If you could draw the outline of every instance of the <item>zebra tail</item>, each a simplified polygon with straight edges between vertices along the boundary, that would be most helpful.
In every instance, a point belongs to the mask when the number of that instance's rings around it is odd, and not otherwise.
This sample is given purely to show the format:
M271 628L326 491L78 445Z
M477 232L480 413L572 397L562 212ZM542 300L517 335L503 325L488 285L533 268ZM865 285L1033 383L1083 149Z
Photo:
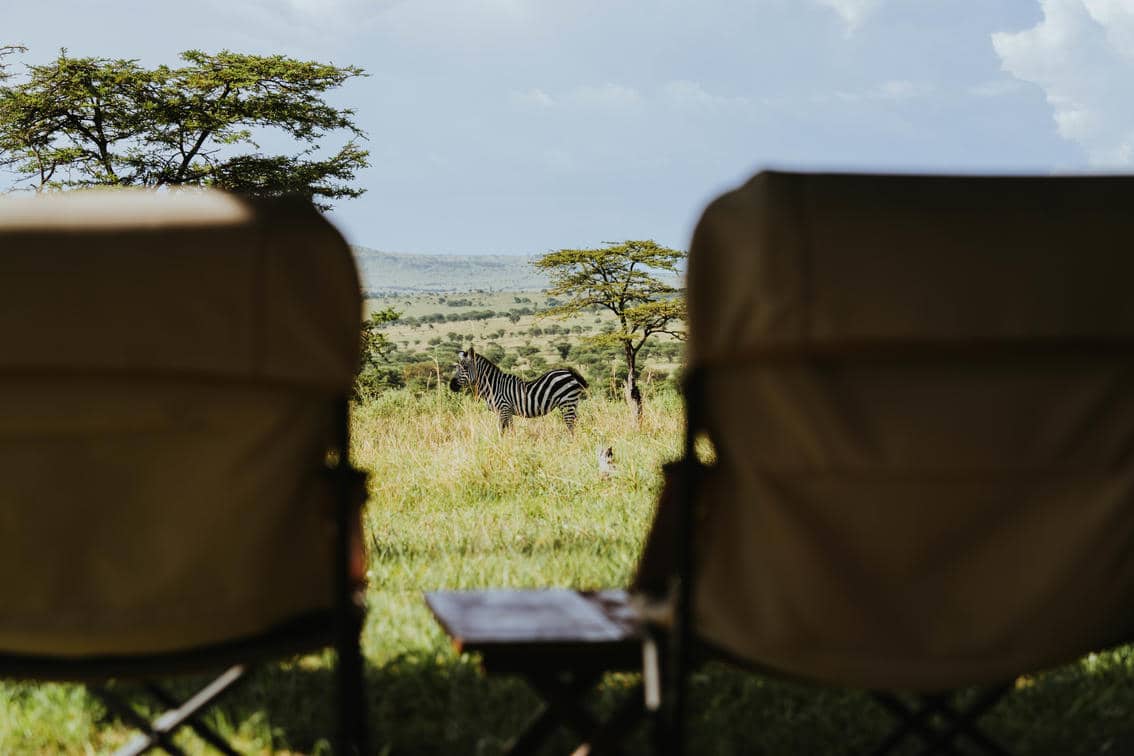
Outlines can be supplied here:
M568 367L567 369L575 378L579 382L583 388L589 388L589 385L585 378L577 371L573 368Z

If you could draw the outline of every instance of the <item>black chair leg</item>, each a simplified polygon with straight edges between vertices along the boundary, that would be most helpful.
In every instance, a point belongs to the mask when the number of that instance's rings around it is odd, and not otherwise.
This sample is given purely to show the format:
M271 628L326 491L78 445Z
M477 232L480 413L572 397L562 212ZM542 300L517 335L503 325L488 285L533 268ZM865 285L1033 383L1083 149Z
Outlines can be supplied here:
M366 753L366 729L365 692L363 662L360 645L360 638L362 619L360 613L351 623L348 629L337 645L336 678L338 713L338 753L354 756L361 756Z
M941 730L938 740L925 753L930 754L937 753L934 748L939 743L943 745L963 736L991 756L1010 756L1008 751L977 727L976 722L986 712L990 709L1009 691L1011 686L1006 685L987 690L975 701L962 710L956 710L945 702L938 711L949 721L948 726Z
M198 715L193 715L185 724L191 728L201 738L219 752L227 756L239 756L238 752L233 749L229 744ZM180 705L175 698L159 686L151 682L144 685L147 691L164 706L170 709L178 709Z
M889 753L912 734L916 734L929 743L933 734L928 722L932 710L924 704L913 710L893 694L882 692L874 692L872 697L898 719L898 723L885 739L872 752L872 756L884 756Z
M117 752L116 756L136 756L158 747L175 756L180 756L184 753L173 741L173 734L183 726L190 726L208 742L227 756L232 756L237 753L213 730L202 721L198 715L246 676L248 670L242 665L236 665L227 670L183 703L179 703L156 685L148 684L147 689L168 709L151 722L110 691L101 687L90 687L91 692L112 711L133 727L141 732Z
M142 735L136 737L118 752L143 753L155 747L160 747L172 756L184 756L184 751L174 744L171 733L157 731L152 723L108 690L100 687L90 687L90 692L104 704L108 710L116 715L133 728L141 731Z
M872 692L873 698L900 721L889 735L872 753L878 756L889 753L911 735L915 735L924 742L924 755L957 753L956 742L963 737L987 754L995 756L1009 756L1009 752L981 730L976 724L978 719L996 704L1012 686L1004 685L988 689L966 707L958 709L953 706L948 695L921 696L916 707L911 707L893 694L882 692Z

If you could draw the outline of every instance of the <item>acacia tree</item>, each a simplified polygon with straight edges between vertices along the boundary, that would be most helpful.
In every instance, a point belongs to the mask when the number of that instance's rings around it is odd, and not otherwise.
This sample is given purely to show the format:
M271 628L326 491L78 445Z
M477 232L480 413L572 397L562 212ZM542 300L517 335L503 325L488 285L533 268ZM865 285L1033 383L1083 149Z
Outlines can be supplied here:
M376 367L384 363L388 363L396 346L383 332L384 327L398 320L402 314L391 308L371 312L368 318L362 322L361 333L360 362L362 367L371 366Z
M383 389L391 385L391 374L389 370L392 355L396 349L396 345L383 332L387 325L398 320L402 314L391 308L373 311L361 324L360 363L354 387L355 398L362 399L372 397Z
M638 354L650 337L663 332L684 340L683 322L685 315L685 302L680 290L658 276L663 273L676 274L685 252L663 247L651 240L627 241L595 249L564 249L546 254L533 262L536 267L548 273L552 284L547 294L567 299L540 314L567 318L594 306L614 313L617 323L614 330L588 337L588 341L601 346L614 346L622 352L627 370L624 388L626 398L639 420L642 412L642 399L638 384Z
M51 64L26 66L26 75L10 78L0 86L0 165L18 174L16 186L37 190L98 185L215 186L243 193L266 195L293 193L307 196L326 210L330 199L358 196L364 191L351 185L357 171L367 166L367 152L358 145L366 134L353 122L354 110L328 105L323 94L364 73L359 69L273 56L246 55L223 51L214 55L192 50L180 54L185 66L146 68L133 59L70 58L64 50ZM294 154L265 154L255 139L280 131L300 146ZM318 143L331 131L345 131L348 141L336 152L322 157Z

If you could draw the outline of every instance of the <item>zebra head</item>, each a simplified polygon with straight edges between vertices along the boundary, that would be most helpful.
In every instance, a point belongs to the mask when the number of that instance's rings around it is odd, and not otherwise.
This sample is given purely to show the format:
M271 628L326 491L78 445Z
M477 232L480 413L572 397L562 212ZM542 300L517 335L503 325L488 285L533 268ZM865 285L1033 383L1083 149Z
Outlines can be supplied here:
M475 386L476 381L475 378L474 359L475 353L471 346L468 352L462 351L458 352L458 360L455 366L455 372L449 384L450 390L457 392L471 385Z

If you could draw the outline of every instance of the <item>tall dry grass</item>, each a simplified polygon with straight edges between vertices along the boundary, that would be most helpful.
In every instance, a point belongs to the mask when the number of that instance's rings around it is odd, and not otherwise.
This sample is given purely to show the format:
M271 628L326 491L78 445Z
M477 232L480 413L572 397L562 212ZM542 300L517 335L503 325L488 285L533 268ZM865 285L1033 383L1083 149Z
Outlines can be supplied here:
M370 500L364 516L369 552L368 618L364 638L373 751L385 754L497 754L539 703L520 680L482 676L475 659L456 655L423 604L422 592L439 588L568 586L586 588L626 584L637 558L660 483L659 464L677 455L681 430L680 402L670 393L649 397L641 427L635 427L624 404L595 397L582 403L576 436L568 436L559 417L515 421L512 432L500 434L495 416L481 403L445 392L418 397L395 391L354 409L354 460L370 473ZM807 686L711 664L692 675L692 753L719 755L869 752L888 724L886 715L862 693ZM988 717L989 729L1015 752L1033 754L1134 753L1134 649L1128 645L1029 679ZM206 718L245 752L324 753L333 703L330 653L267 666ZM0 753L108 753L129 739L130 729L106 714L81 686L0 682ZM613 675L600 690L600 707L609 710L631 681ZM595 449L613 445L618 470L611 478L599 476ZM177 742L190 753L207 753L207 746L187 732ZM573 741L560 735L547 753L569 752ZM640 732L627 752L648 752Z
M651 397L639 427L626 404L594 397L581 403L575 435L568 434L558 412L544 418L515 418L511 430L501 434L495 414L482 402L446 391L419 397L395 391L354 410L354 462L370 473L370 499L364 520L370 549L371 620L366 635L367 650L375 659L436 646L440 638L421 603L421 592L436 589L563 586L590 588L626 585L639 552L660 483L660 464L678 453L681 418L678 398L670 393ZM607 445L614 448L616 470L608 478L600 475L596 452Z

